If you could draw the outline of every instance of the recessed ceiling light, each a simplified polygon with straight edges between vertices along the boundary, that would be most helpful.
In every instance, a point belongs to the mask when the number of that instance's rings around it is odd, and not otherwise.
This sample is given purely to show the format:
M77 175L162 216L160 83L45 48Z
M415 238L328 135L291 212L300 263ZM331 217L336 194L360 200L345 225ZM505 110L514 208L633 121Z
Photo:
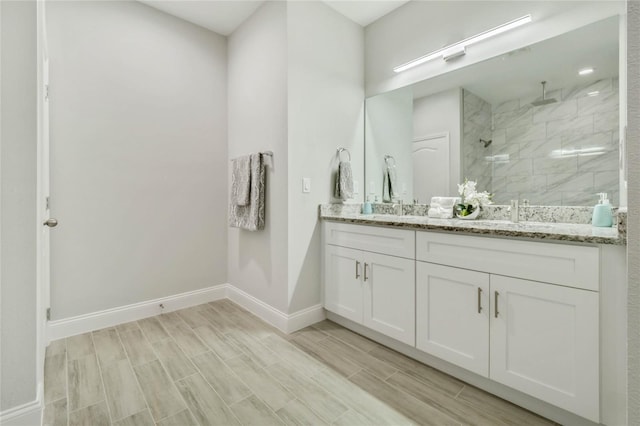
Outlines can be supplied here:
M591 74L594 72L594 68L585 68L580 70L579 70L578 74L582 76Z

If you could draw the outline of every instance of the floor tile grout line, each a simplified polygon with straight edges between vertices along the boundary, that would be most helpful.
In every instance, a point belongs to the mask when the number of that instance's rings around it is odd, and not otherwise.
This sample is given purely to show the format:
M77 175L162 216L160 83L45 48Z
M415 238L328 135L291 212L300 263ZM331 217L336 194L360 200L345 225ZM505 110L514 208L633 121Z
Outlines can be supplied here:
M458 400L458 398L463 391L466 387L466 385L463 385L462 387L457 393L454 398L456 400Z
M322 415L302 401L295 395L297 395L294 389L292 389L276 377L275 377L265 370L266 373L270 375L273 379L295 396L293 399L287 402L287 404L294 400L296 400L303 405L322 420L327 420ZM315 385L331 396L331 391L320 384L316 381L312 379L312 376L306 377L305 378L311 381ZM338 401L342 404L349 410L353 408L349 406L344 402ZM327 421L328 424L333 422ZM315 374L318 374L322 371L320 371ZM276 412L276 415L280 416Z
M199 369L196 368L197 372L178 381L182 381L189 377L191 377L195 375L199 375L204 381L213 391L218 397L224 406L228 409L231 414L238 422L238 424L243 425L243 424L231 408L224 400L219 393L201 373ZM186 409L189 409L188 404ZM179 392L181 396L183 395ZM173 384L177 383L177 381ZM253 390L252 393L253 395ZM204 426L206 425L201 425Z
M100 377L100 381L102 385L103 394L104 402L107 411L107 415L109 419L110 424L113 424L112 418L107 398L103 375L102 374L102 370L100 360L99 361L98 352L94 340L93 332L89 333L91 341L96 359L96 363L98 367L98 372Z
M252 397L252 396L259 400L277 419L281 419L280 418L274 409L270 406L257 395L252 391L251 395L249 395L241 400L236 402L230 405L236 405ZM230 409L233 413L233 407L229 406ZM287 402L287 403L291 401L297 399L294 397L293 399ZM240 422L240 424L244 425L244 423ZM237 414L235 418L238 418ZM234 414L235 416L235 411Z
M159 356L157 351L155 347L150 343L148 338L141 326L141 333L149 343L149 345L154 353L156 359L147 363L140 365L145 365L150 363L154 361L158 361L162 368L164 372L167 376L172 384L174 389L181 400L184 404L185 409L195 418L191 412L189 406L176 385L176 381L173 380L169 374L166 367ZM155 424L157 424L162 421L178 413L173 414L157 420L154 417L151 412L150 406L143 391L134 368L132 367L135 379L138 384L140 390L149 410L151 417ZM174 342L179 349L184 352L178 343L174 339ZM193 365L193 362L185 355L185 356ZM173 337L170 333L166 333L171 337Z
M131 369L132 374L137 386L138 390L140 393L147 409L154 424L156 423L151 412L151 408L145 395L143 391L140 383L136 374L135 369L132 362L126 347L124 344L120 335L120 331L116 329L116 333L119 341L124 351L126 358L128 364ZM141 331L141 335L142 333L146 340L146 337L143 333L142 329L138 326ZM122 420L121 418L117 421ZM151 345L153 351L152 345Z
M224 365L233 376L237 378L239 382L243 384L252 394L242 399L244 400L255 393L248 384L243 381L226 363L226 362L219 357L213 351L209 351L195 356L193 357L201 356L205 354L210 352L212 355L217 357ZM215 388L213 384L207 379L200 368L193 361L191 357L190 360L195 367L196 372L200 374L205 381L220 397L225 404L229 409L232 404L228 404L220 394Z
M403 395L404 399L408 400L413 404L420 406L421 405L425 405L440 412L443 415L456 422L456 420L452 418L446 413L445 413L425 402L420 400L414 396L399 388L385 381L381 380L382 381L389 386L399 391ZM416 423L419 423L419 421L411 417L407 414L401 411L388 404L387 405L403 416ZM366 393L374 397L379 400L379 399L364 389L363 389ZM349 381L359 387L361 387L354 382L349 377ZM386 404L385 400L380 402L382 402ZM380 380L379 378L376 379Z
M424 404L430 407L453 420L458 421L446 412L442 410L437 406L425 401L419 399L405 390L402 386L396 385L385 380L384 381L385 383L395 389L401 393L405 395L410 396ZM443 397L452 399L450 400L455 402L456 398L455 397L449 396L443 393ZM402 372L398 372L393 375L401 374L408 375Z

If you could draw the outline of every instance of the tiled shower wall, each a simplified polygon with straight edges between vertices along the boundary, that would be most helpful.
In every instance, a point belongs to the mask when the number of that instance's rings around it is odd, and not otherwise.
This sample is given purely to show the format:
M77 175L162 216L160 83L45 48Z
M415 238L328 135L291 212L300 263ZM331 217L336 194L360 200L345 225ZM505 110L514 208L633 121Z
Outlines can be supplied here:
M492 105L467 90L463 90L463 142L462 146L463 166L463 179L473 180L477 181L477 188L481 191L491 191L492 187L492 163L485 158L491 154L491 145L485 148L479 139L488 140L492 140L492 131L491 127L492 119Z
M467 141L467 125L465 120L464 160L479 177L481 168L477 163L483 161L492 170L490 191L494 193L494 201L498 204L508 204L511 199L527 199L534 205L594 205L597 200L596 192L607 192L613 205L617 205L619 200L618 169L618 139L619 113L618 80L614 78L601 80L582 86L564 88L548 92L547 97L557 98L558 102L542 106L531 106L536 97L516 99L492 106L493 129L491 146L482 152L476 145L483 146L474 140L478 130L475 124L480 116L486 117L485 102L465 90L465 110L469 103L470 113L464 112L465 119L470 115L470 135ZM475 157L467 160L466 153L474 153Z

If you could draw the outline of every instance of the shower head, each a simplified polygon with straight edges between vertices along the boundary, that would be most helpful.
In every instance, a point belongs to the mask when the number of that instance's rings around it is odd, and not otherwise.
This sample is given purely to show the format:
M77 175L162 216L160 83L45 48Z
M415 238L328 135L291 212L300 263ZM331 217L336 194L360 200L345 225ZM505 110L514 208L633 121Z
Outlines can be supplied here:
M484 148L487 148L490 144L491 146L492 140L485 140L481 138L479 140L480 144L481 142L484 146Z
M536 106L541 106L546 105L557 102L558 101L554 98L546 98L546 92L545 88L546 84L546 80L541 82L542 86L542 98L531 103L531 105Z

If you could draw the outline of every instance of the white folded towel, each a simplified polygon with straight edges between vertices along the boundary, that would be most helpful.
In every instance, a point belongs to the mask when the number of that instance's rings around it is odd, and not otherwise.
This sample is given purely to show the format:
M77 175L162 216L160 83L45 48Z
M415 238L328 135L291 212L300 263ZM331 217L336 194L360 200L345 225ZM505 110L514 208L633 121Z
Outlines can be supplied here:
M460 197L432 197L430 202L428 211L427 215L431 218L439 218L446 219L453 218L454 214L454 208L456 204L460 203Z
M336 182L334 194L335 197L344 201L345 200L353 198L353 176L350 162L346 161L340 161L336 177Z
M231 203L240 206L245 206L249 204L250 199L251 177L251 156L249 155L244 156L232 159L231 194Z

